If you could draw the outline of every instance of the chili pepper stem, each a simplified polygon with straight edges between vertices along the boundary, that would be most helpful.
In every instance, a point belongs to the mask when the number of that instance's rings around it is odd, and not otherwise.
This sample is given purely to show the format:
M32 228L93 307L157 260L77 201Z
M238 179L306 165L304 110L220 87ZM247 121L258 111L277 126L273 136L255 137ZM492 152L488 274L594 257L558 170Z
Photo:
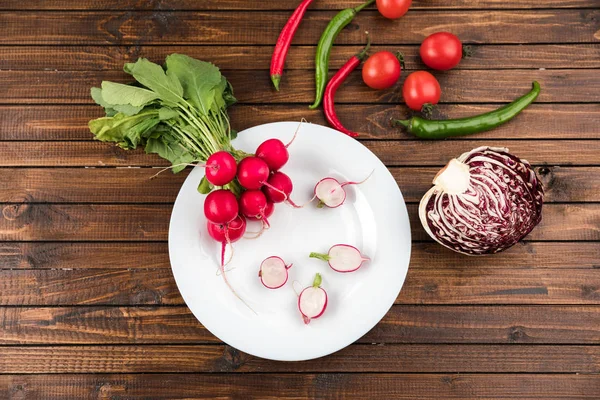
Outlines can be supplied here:
M397 120L392 118L391 121L392 122L392 126L402 126L406 128L409 128L410 124L410 120Z
M360 5L355 8L354 7L354 11L358 13L359 12L366 7L374 3L376 1L374 0L369 0L361 5Z
M279 86L281 78L281 75L271 75L271 79L274 86L277 92L278 90L279 92Z
M356 54L356 56L359 60L363 61L366 56L368 51L369 51L371 43L370 36L368 31L365 32L367 39L367 43L363 50Z

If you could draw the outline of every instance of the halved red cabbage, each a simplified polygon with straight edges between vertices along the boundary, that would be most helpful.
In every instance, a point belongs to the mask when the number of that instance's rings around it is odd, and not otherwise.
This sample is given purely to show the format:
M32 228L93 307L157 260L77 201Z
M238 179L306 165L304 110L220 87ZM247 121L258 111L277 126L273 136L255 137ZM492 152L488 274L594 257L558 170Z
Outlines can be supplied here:
M436 175L433 182L434 186L425 194L420 203L419 210L420 219L427 233L441 244L455 251L470 255L480 255L498 253L512 246L528 234L540 222L544 194L542 184L528 162L510 154L506 148L479 147L454 159Z

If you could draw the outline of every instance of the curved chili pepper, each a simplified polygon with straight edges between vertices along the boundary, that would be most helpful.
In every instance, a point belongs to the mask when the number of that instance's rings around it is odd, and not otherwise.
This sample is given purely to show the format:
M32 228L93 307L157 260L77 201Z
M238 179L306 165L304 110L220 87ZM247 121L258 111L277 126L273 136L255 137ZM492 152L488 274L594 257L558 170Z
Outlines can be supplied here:
M327 85L324 93L323 104L324 112L327 119L331 126L341 132L352 137L357 137L359 134L345 128L339 120L335 111L334 99L337 90L349 75L364 59L370 47L370 39L367 34L367 43L363 50L350 58L332 78Z
M316 50L315 63L315 74L316 94L314 103L308 108L315 109L320 105L323 96L327 81L328 73L330 51L336 38L342 29L350 23L359 11L376 1L374 0L369 0L355 8L351 8L340 11L329 23L322 34Z
M303 0L290 17L286 24L281 31L275 46L272 56L270 70L271 79L276 90L278 91L280 81L288 51L292 40L298 28L307 9L314 0Z
M540 86L538 82L534 80L532 90L528 93L512 102L496 110L476 116L458 119L446 120L428 120L415 116L408 120L393 120L393 124L403 126L413 135L422 139L444 139L449 137L467 135L487 131L495 128L509 121L521 112L537 98L540 92Z

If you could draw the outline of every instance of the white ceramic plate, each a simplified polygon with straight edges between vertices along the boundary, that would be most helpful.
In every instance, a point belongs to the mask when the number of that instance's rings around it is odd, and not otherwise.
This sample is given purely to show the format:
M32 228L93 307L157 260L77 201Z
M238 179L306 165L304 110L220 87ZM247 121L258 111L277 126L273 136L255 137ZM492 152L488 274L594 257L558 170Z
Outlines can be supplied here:
M324 177L331 176L343 181L360 181L373 171L373 175L360 186L347 186L348 198L342 206L336 209L316 208L316 201L302 209L294 209L284 204L277 204L273 216L269 219L272 227L256 240L243 239L233 244L234 254L227 273L229 281L243 299L256 311L256 315L231 293L218 273L221 246L208 237L203 209L204 196L197 192L197 186L204 173L202 168L195 168L182 186L172 212L169 234L169 250L172 269L177 285L187 305L199 321L218 338L241 351L267 359L292 361L316 358L335 352L354 342L375 326L391 307L403 284L409 264L411 245L409 220L404 200L395 180L381 161L358 141L327 127L304 123L290 149L290 161L281 169L293 179L294 187L291 197L299 205L312 197L315 183ZM327 252L330 246L337 243L354 245L372 259L355 272L343 274L333 271L326 263L308 257L310 252ZM297 308L297 290L310 285L317 271L323 275L322 287L328 292L329 304L323 316L305 325ZM233 146L252 154L264 139L275 137L287 143L298 126L298 122L282 122L258 126L239 133ZM262 285L257 275L260 261L274 254L293 264L287 285L271 291ZM248 224L248 230L259 230L258 222Z

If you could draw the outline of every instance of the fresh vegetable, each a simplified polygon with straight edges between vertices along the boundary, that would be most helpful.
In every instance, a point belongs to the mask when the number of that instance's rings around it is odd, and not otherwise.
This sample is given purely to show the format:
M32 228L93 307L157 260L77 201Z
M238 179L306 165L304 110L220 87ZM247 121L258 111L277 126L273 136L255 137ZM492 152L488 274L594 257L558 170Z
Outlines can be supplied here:
M267 289L276 289L282 287L288 281L288 269L292 267L292 264L286 265L283 259L276 256L272 256L267 258L261 263L258 275L261 280L261 282Z
M405 81L402 89L404 101L411 110L418 111L430 111L431 107L439 102L441 95L441 88L439 83L433 75L426 71L417 71L408 75Z
M420 47L420 55L424 63L429 67L436 70L449 70L457 66L460 62L463 56L463 48L462 43L458 37L451 33L447 32L437 32L427 37L422 43Z
M222 186L228 184L235 178L237 170L236 160L231 154L225 151L219 151L209 156L206 162L205 171L206 180L213 185L218 186Z
M540 86L538 82L534 81L532 90L528 93L515 101L496 110L476 116L459 119L443 120L428 120L415 116L408 120L393 120L393 124L400 126L404 126L408 132L422 139L443 139L451 137L479 133L493 129L509 121L516 116L534 101L540 93Z
M271 61L270 71L271 79L276 90L278 91L280 81L288 51L292 40L297 30L308 7L309 7L313 0L303 0L293 13L280 33L274 49Z
M346 244L337 244L330 248L327 254L312 252L310 253L309 257L319 259L328 263L333 270L344 273L355 271L361 267L364 262L371 260L367 257L363 256L357 248Z
M275 208L274 203L271 202L267 200L266 205L263 211L262 215L252 216L246 218L254 221L258 221L263 220L269 227L268 219L273 213Z
M302 123L307 121L303 118L295 131L291 140L285 145L281 140L274 138L265 140L264 142L259 145L255 153L256 157L260 158L266 162L272 172L277 171L285 165L289 159L289 155L288 148L295 140Z
M207 230L209 234L213 239L221 244L221 255L220 272L223 277L224 281L232 293L253 312L254 311L237 293L228 281L225 271L225 253L227 245L235 242L244 236L246 228L246 222L244 218L238 215L235 219L227 224L213 224L207 221Z
M266 195L268 200L273 203L280 203L290 199L289 197L293 189L293 185L291 180L288 175L284 174L283 172L277 171L270 176L266 184L263 188L263 190Z
M255 156L265 161L271 171L277 171L286 164L289 159L289 153L285 144L281 140L274 138L265 141L257 148Z
M329 58L331 49L336 38L343 28L348 25L361 10L376 1L374 0L369 0L355 8L351 8L340 11L329 23L322 35L317 46L315 60L315 79L316 89L315 102L309 107L312 109L318 108L322 100L328 78Z
M527 235L540 222L544 195L542 184L528 162L510 154L506 148L479 147L452 160L436 176L433 181L434 186L423 196L419 208L419 216L425 230L431 237L444 246L455 251L470 255L478 255L498 253L512 246Z
M298 307L305 324L309 324L312 319L319 318L324 312L328 303L328 297L326 291L321 287L322 279L321 275L318 272L315 276L312 286L303 289L298 298Z
M246 190L240 195L239 202L239 209L241 214L248 218L264 219L267 206L267 200L265 194L260 190Z
M380 90L389 88L395 85L400 77L402 68L403 58L400 53L394 54L388 51L380 51L370 56L365 63L362 70L362 78L366 85L374 89Z
M235 102L231 86L216 66L181 54L171 54L165 60L166 69L141 57L136 63L125 63L124 71L135 78L136 82L130 85L104 81L101 88L92 88L91 93L95 102L104 107L107 116L90 121L89 128L98 140L117 143L123 149L134 149L139 146L144 146L147 153L155 153L173 163L173 172L178 172L193 162L206 162L209 156L222 150L235 153L230 143L234 133L230 127L226 108Z
M363 50L350 58L334 76L330 80L325 90L323 102L324 113L331 126L339 131L352 137L356 137L360 134L346 129L339 120L335 111L335 95L337 90L349 75L361 62L365 58L370 45L370 39L367 34L367 44Z
M357 182L352 181L340 183L337 179L330 177L322 178L315 186L314 191L315 197L319 199L319 203L317 207L321 207L326 206L330 208L336 208L340 206L345 202L346 196L345 186L352 185L358 185L364 183L373 173L372 171L366 178L361 181Z
M230 222L237 217L239 209L236 197L230 190L224 189L215 190L207 195L204 204L204 213L207 220L215 224L225 224Z
M238 166L237 178L242 187L249 190L255 189L259 189L262 187L269 177L269 168L266 162L259 158L250 156L241 160Z
M389 19L396 19L401 17L405 15L411 5L412 0L377 0L376 5L380 13L385 17Z

